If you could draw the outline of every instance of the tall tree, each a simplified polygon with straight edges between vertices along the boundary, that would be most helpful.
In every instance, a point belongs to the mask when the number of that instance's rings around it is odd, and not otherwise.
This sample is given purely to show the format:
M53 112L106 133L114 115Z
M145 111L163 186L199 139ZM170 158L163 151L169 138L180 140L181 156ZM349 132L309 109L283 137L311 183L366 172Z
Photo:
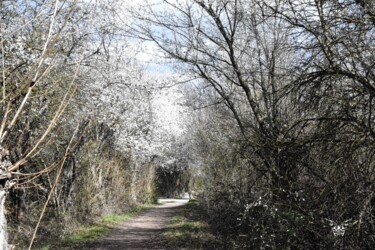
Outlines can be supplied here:
M322 237L325 225L321 223L327 218L344 221L349 216L356 223L370 217L368 203L373 186L365 188L361 183L365 178L367 183L373 180L373 154L373 125L374 120L373 103L373 5L366 1L224 1L170 1L152 5L137 15L138 21L133 28L134 34L142 39L153 42L164 52L166 57L181 65L180 69L201 81L201 91L208 93L207 88L213 89L216 94L211 102L218 104L217 113L224 104L229 111L239 130L236 144L231 147L223 144L212 150L212 176L226 177L232 173L226 169L237 165L239 170L244 166L250 173L248 180L258 184L249 186L248 197L240 197L249 204L258 204L250 194L269 194L269 199L286 213L300 215L302 220L266 215L266 206L261 205L263 212L258 224L252 221L253 216L258 215L255 205L246 209L245 214L252 214L244 224L243 229L269 238L275 248L287 243L309 248L320 238L325 246L336 246L340 240ZM374 221L370 220L358 230L358 235L369 238ZM228 199L235 203L238 199L233 189L238 190L237 183L228 181L232 186L228 188ZM348 190L363 190L361 198L350 196L355 202L347 200ZM314 200L314 204L302 204L299 198L302 191ZM301 228L291 233L284 233L287 227ZM358 243L361 238L354 233L349 238ZM276 223L272 229L262 229L269 222ZM248 241L254 247L258 247L265 242ZM351 182L346 181L350 173L357 172ZM322 190L328 200L322 200L318 190ZM345 192L338 187L347 182ZM281 236L272 239L270 231ZM302 231L302 221L309 222ZM300 242L299 237L306 237L304 243ZM221 163L223 173L217 168ZM360 171L356 171L354 166L360 166ZM229 210L234 207L223 205ZM220 192L216 197L224 197Z

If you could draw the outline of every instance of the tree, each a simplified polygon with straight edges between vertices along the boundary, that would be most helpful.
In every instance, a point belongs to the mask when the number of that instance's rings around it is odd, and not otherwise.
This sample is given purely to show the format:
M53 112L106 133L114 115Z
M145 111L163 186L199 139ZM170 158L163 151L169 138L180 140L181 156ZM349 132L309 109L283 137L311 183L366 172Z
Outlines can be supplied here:
M171 61L179 63L179 69L189 73L191 78L200 80L201 93L210 95L206 101L214 107L215 113L226 114L222 110L223 104L231 114L231 119L237 123L238 133L232 137L233 129L223 134L232 140L217 140L218 136L202 136L201 141L217 139L206 148L213 158L205 164L211 167L210 177L218 176L217 181L233 173L233 179L224 184L212 182L217 188L220 184L224 189L214 189L215 198L225 197L220 191L226 191L228 199L224 204L223 209L234 209L233 216L245 205L250 205L245 211L244 222L240 227L232 219L232 226L249 234L248 245L256 249L266 243L276 248L287 244L310 249L319 239L324 246L335 246L343 241L326 237L324 221L328 218L344 221L349 216L356 224L365 213L368 219L368 202L371 196L365 195L371 188L362 187L362 181L371 182L373 177L360 172L370 173L373 165L373 147L372 124L374 120L372 93L373 51L373 38L372 5L366 1L197 1L165 1L151 6L136 15L139 21L133 28L134 34L142 39L154 42ZM368 238L371 233L373 220L368 223L347 239L354 245L362 241L358 234ZM244 182L229 169L234 167L239 171L245 167L247 175ZM363 196L347 198L350 190L363 189ZM302 203L301 192L314 201L314 204ZM246 185L249 190L237 192L246 180L257 184ZM259 196L268 199L267 205L256 206ZM267 242L251 241L249 237L270 238ZM348 183L348 172L356 172L355 179ZM327 200L320 199L319 190L324 190ZM269 212L273 209L280 211L280 218ZM229 129L224 125L217 128L221 132ZM347 189L340 191L340 186L347 182ZM354 166L361 165L361 171L356 171ZM257 217L261 218L257 223L253 220ZM214 89L214 94L206 89Z
M0 134L2 167L0 172L2 201L8 196L8 202L0 207L11 206L13 212L8 218L14 218L16 223L20 223L23 204L34 204L28 211L43 207L33 236L24 234L31 239L31 247L44 214L54 214L68 218L81 212L79 221L84 221L88 215L95 216L100 212L123 209L119 207L126 203L128 207L137 202L155 199L153 187L155 163L153 159L159 145L155 146L150 140L159 132L154 119L153 101L156 85L154 76L147 75L136 59L139 48L132 44L132 40L124 39L127 27L119 25L121 21L127 22L122 11L121 1L114 0L98 1L1 1L1 94L1 117ZM3 224L0 242L4 244L0 249L7 249L5 217L1 217ZM28 214L26 224L35 223L35 215ZM124 192L113 192L117 187L125 187Z
M50 163L49 167L44 168L35 164L35 160L51 141L51 133L57 126L59 120L76 93L80 66L95 50L81 51L87 40L87 33L78 26L85 22L90 25L89 9L95 6L89 3L83 3L73 0L71 1L1 1L1 86L2 90L1 109L2 114L0 132L1 168L0 172L1 184L1 228L0 235L1 249L8 249L6 223L4 212L4 199L11 188L18 188L39 176L49 172L59 166L60 173L66 159L80 139L85 126L81 123L71 124L77 128L71 135L60 159ZM60 98L58 104L52 94L57 94ZM59 178L59 174L56 175L55 186Z
M1 151L1 177L2 181L1 186L1 230L0 234L1 244L1 249L8 249L7 240L6 222L4 212L4 201L9 189L16 185L16 181L21 169L27 162L37 151L71 98L74 88L70 88L64 98L61 104L56 111L44 133L40 134L39 138L34 145L30 145L22 148L12 148L13 139L18 137L17 133L28 130L23 126L28 125L22 119L27 111L29 99L30 99L34 90L44 85L43 81L47 80L56 62L58 54L53 49L58 40L56 38L60 36L65 26L63 21L69 19L70 13L61 13L61 6L58 1L45 5L45 10L38 3L32 8L30 4L17 1L3 1L1 10L1 28L2 90L2 123L0 131ZM26 32L32 29L36 22L40 22L41 26L44 26L45 30L33 30L33 32ZM73 10L75 4L73 1L67 8ZM34 44L31 42L33 38L37 38L38 43ZM28 17L23 20L17 16ZM34 16L30 10L35 10ZM46 15L51 17L44 19ZM42 10L46 12L43 16ZM58 20L58 16L63 19Z
M287 173L291 174L289 163L274 159L279 149L276 142L286 132L282 130L291 118L284 108L288 104L289 100L283 96L282 90L290 81L287 75L288 71L288 64L293 58L293 54L288 49L288 37L284 30L284 21L274 18L265 18L255 11L255 2L243 3L239 1L193 1L186 3L165 1L166 5L172 12L167 12L150 9L141 19L146 21L134 29L141 38L153 41L171 58L187 65L188 69L194 76L203 80L208 85L213 88L220 97L222 102L231 112L241 132L248 142L248 146L263 160L263 167L277 185L287 186Z

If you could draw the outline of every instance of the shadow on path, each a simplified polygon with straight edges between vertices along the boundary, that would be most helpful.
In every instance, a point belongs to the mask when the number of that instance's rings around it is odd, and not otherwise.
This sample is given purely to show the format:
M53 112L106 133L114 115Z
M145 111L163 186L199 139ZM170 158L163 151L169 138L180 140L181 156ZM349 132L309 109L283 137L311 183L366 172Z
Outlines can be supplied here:
M187 203L188 199L161 199L160 202L165 204L154 207L144 212L138 216L119 225L107 236L90 244L80 249L93 249L98 250L115 249L119 250L126 249L167 249L167 248L161 234L164 232L170 221L177 212L179 208Z

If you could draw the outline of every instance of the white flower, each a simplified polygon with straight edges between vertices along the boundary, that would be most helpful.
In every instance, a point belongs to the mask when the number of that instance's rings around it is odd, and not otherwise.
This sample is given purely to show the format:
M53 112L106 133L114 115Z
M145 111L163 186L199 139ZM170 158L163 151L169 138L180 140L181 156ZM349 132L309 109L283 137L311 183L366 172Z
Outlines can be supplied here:
M334 236L335 237L344 236L346 231L348 227L353 225L357 223L357 221L354 221L353 223L352 219L347 220L339 224L331 220L327 219L326 220L330 223L328 224L332 227L331 230Z
M344 236L346 229L347 228L343 225L337 225L333 227L332 230L333 233L335 237L342 236Z

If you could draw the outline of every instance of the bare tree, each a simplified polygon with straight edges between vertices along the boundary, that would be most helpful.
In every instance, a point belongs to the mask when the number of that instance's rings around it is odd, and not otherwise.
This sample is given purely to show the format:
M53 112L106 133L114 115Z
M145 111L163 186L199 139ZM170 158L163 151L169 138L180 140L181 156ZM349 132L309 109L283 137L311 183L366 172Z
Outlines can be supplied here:
M248 146L263 162L262 167L273 181L275 185L288 186L287 180L292 172L293 166L281 160L281 147L288 151L285 146L277 146L286 132L286 128L291 122L291 112L285 108L290 100L283 95L283 90L290 81L288 65L295 56L288 44L288 35L284 32L285 24L282 20L275 18L265 18L257 11L255 2L229 1L210 1L173 2L165 1L166 9L172 11L167 13L153 9L139 19L145 21L134 29L141 38L153 41L165 52L167 57L187 65L191 74L203 80L208 85L212 87L220 97L221 101L231 112L241 132L248 142Z
M53 130L72 99L77 89L76 82L79 71L80 65L84 57L77 57L68 62L67 59L72 55L72 51L78 46L77 37L73 34L72 21L74 14L78 7L78 1L55 1L43 2L1 1L1 69L2 77L1 81L2 91L1 105L2 113L0 132L1 166L0 170L1 188L1 245L0 249L8 249L7 240L7 229L4 211L4 201L7 194L12 187L21 185L24 181L18 180L33 179L52 170L55 166L59 165L58 161L45 168L25 169L29 162L36 157L47 143L49 136ZM61 99L54 107L52 102L47 101L53 91L60 87L65 93L59 93ZM45 113L46 108L49 112L41 124L35 125L35 121L37 116ZM59 71L63 65L67 66L65 71ZM68 146L67 155L72 146ZM74 38L70 41L67 37Z
M269 244L275 247L288 243L303 248L311 248L319 238L323 246L337 246L342 241L325 236L324 218L331 217L341 221L348 215L356 223L364 217L370 218L368 205L373 186L364 188L361 180L373 181L373 125L374 120L373 103L373 5L366 1L224 1L164 1L137 14L138 21L133 28L134 34L142 39L153 42L165 53L165 57L180 65L180 69L201 81L202 92L207 88L212 88L216 94L208 103L217 104L216 111L222 114L220 105L225 105L238 127L237 143L228 148L229 140L222 139L220 146L214 143L204 145L211 145L212 158L207 165L211 164L210 177L218 177L213 183L224 188L212 191L227 190L227 200L235 201L240 179L233 174L233 178L239 182L221 183L219 179L233 173L227 169L237 165L240 172L244 165L248 175L248 180L258 184L250 185L247 192L268 198L269 202L258 212L257 208L247 210L242 230L270 238ZM373 220L369 218L369 223L363 224L357 235L351 234L346 240L354 245L361 241L360 235L368 238L372 231ZM298 215L302 220L266 215L267 207L271 204L287 213ZM252 205L258 204L253 194L239 198ZM347 198L348 190L362 190L363 196ZM350 184L345 181L358 164L361 166ZM317 203L302 204L301 192ZM249 240L247 245L255 248L267 243ZM319 190L324 190L328 200L320 199ZM285 233L289 227L300 228L291 234ZM265 224L276 223L272 229L262 229ZM222 209L233 209L233 215L239 209L224 205ZM258 224L251 221L257 216L261 217ZM348 184L346 191L339 188L344 183ZM271 232L281 236L272 239ZM215 197L225 197L222 192ZM310 221L302 228L303 221ZM207 135L207 140L216 136ZM219 131L225 128L219 126Z

